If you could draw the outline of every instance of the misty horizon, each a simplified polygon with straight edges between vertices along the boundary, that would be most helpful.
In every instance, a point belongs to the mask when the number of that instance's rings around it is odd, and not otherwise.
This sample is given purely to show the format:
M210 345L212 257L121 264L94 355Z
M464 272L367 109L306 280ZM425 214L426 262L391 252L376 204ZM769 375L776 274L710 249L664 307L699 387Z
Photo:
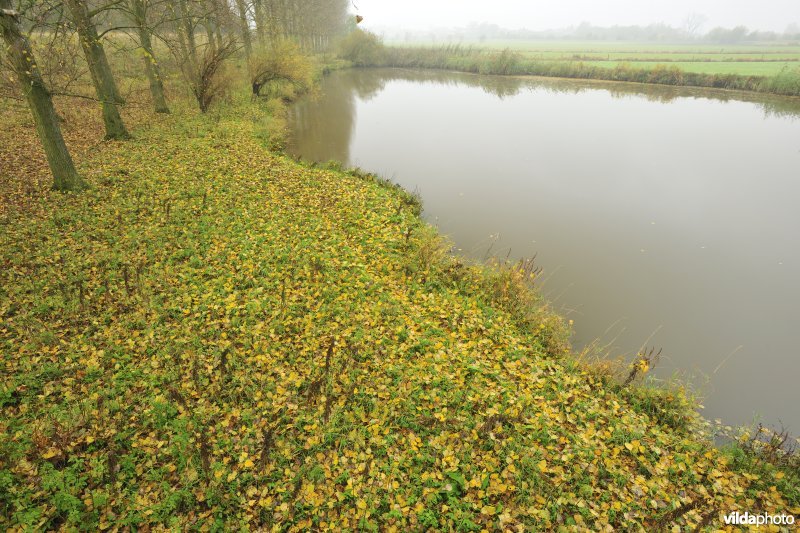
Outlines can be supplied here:
M351 11L363 17L362 28L376 32L411 32L461 29L483 24L495 25L503 29L514 31L523 30L537 32L570 30L586 23L593 27L636 26L646 27L660 24L686 30L688 16L699 17L701 22L695 30L700 35L718 27L729 28L745 25L750 31L793 32L800 23L800 3L789 0L766 0L757 4L750 2L724 2L708 0L693 1L679 0L672 2L657 0L646 4L632 0L619 0L599 3L588 0L568 0L557 4L540 2L525 2L521 0L502 0L491 5L473 0L435 0L429 1L411 0L401 3L389 3L376 0L361 0L352 3Z

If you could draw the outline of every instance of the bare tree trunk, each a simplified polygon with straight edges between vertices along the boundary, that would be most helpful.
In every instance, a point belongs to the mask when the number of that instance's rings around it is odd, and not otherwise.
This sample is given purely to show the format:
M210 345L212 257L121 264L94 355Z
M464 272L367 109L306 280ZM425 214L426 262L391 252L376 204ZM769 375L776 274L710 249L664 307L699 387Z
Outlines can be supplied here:
M177 7L175 2L170 2L169 6L171 11L172 16L175 21L174 23L174 27L178 40L182 60L186 61L188 57L188 61L191 62L184 33L181 22L179 20L179 15L180 9ZM190 65L191 69L194 70L194 65Z
M215 40L212 26L212 22L209 18L205 18L203 22L203 26L205 30L206 34L207 46L211 48L212 52L216 50L217 45Z
M271 44L275 44L278 38L278 25L275 4L274 6L275 0L261 0L265 2L264 7L267 31Z
M117 105L121 100L102 45L95 26L90 17L83 0L65 0L77 29L98 98L101 102L107 139L126 139L130 137L121 118Z
M279 0L280 6L280 12L279 17L281 29L281 38L290 38L290 26L288 18L288 11L286 3L286 0Z
M196 40L195 41L194 24L186 0L178 0L177 3L179 10L179 15L180 19L178 22L180 28L181 26L187 42L188 52L192 67L196 69L198 64Z
M216 47L214 48L218 49L222 48L224 45L221 28L221 25L218 20L215 26Z
M140 45L143 51L143 58L145 73L148 79L155 112L160 113L170 113L164 93L164 89L159 67L153 51L151 39L150 29L147 25L146 9L142 0L130 0L130 6L139 36Z
M241 30L247 63L249 66L252 53L252 44L246 6L244 0L236 0L237 9L238 9L241 27Z
M223 20L219 2L219 0L211 0L213 8L214 20L214 31L216 39L216 43L215 48L218 49L222 48L224 46L222 34L222 28ZM228 12L227 2L226 4L225 11Z
M256 27L256 31L259 45L263 48L266 44L266 33L263 0L254 0L253 4L254 12L254 18Z
M217 14L217 4L216 0L202 0L201 4L203 12L203 24L206 35L207 45L211 47L214 51L217 49L218 43L215 37L215 29L218 25Z
M77 172L62 136L57 115L53 106L50 94L44 84L29 43L20 31L10 0L0 0L0 26L9 57L27 100L54 179L53 188L62 191L84 190L87 186Z
M169 114L170 110L166 102L164 91L163 82L158 64L153 52L149 31L145 28L140 27L138 31L144 55L143 59L146 76L147 76L155 112L160 113Z

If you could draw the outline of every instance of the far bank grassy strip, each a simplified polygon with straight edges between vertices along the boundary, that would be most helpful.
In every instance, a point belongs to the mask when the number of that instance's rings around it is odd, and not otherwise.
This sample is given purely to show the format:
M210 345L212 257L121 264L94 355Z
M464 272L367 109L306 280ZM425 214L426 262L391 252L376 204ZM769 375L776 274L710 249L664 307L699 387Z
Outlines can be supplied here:
M450 42L417 40L406 42L396 39L385 39L386 46L428 48L446 45L456 45L496 51L507 49L529 53L566 54L624 54L649 55L660 54L664 55L685 54L719 56L731 55L750 57L768 56L778 54L787 55L800 54L800 43L785 42L781 44L767 43L728 44L718 43L663 43L630 41L528 40L499 39L495 40Z
M788 46L784 48L745 49L723 48L707 46L703 48L682 50L669 47L638 48L634 43L620 43L605 49L588 46L569 47L569 43L553 44L549 47L540 43L510 42L486 42L484 43L458 43L458 46L489 52L500 52L507 49L520 54L528 59L535 60L562 61L593 61L670 63L681 62L706 63L738 63L745 69L748 63L774 63L783 64L800 62L800 46ZM403 48L431 48L443 45L432 43L413 43L409 44L390 40L386 45ZM634 44L633 48L626 48L626 45ZM739 72L745 74L750 72Z
M511 75L531 75L551 77L600 80L682 86L728 89L768 93L787 96L800 96L800 69L785 69L772 76L743 75L734 73L691 72L674 65L664 64L642 67L623 62L613 67L598 66L586 61L556 61L531 59L517 52L509 50L490 52L457 46L445 46L436 48L385 47L377 53L371 54L362 61L362 66L381 66L442 69L482 74Z

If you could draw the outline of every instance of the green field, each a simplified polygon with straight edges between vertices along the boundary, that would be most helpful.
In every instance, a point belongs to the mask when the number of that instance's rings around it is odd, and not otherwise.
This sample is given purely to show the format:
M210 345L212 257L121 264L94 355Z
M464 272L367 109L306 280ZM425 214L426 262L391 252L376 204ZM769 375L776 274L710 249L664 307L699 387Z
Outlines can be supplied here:
M620 64L626 63L632 68L652 68L658 65L666 65L679 68L686 72L709 74L736 74L746 76L771 76L780 73L783 69L800 68L800 62L785 62L775 61L765 62L743 61L679 61L674 62L652 61L612 61L590 61L591 64L599 67L612 68Z
M463 47L477 50L494 51L509 49L521 54L525 59L556 62L577 61L600 67L612 68L623 62L629 63L632 68L651 68L659 64L675 66L687 72L711 74L736 74L748 76L772 76L787 68L800 68L800 44L793 43L767 44L752 43L737 45L671 43L663 44L624 42L534 41L517 41L509 40L466 43L460 43ZM436 46L444 43L424 42L386 42L391 45L406 46Z

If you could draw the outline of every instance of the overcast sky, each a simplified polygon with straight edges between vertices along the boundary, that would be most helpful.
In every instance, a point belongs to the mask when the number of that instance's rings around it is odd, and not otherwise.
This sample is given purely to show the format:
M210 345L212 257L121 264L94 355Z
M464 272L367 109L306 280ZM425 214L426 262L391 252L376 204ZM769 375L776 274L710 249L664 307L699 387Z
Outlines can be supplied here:
M645 25L656 22L662 22L672 26L681 27L688 13L704 14L709 19L702 31L718 26L729 27L744 25L751 29L783 31L790 22L800 22L800 0L354 0L351 10L364 17L364 28L387 27L402 29L423 29L466 26L471 22L488 22L510 29L525 28L535 30L566 28L586 21L597 26L628 25Z

